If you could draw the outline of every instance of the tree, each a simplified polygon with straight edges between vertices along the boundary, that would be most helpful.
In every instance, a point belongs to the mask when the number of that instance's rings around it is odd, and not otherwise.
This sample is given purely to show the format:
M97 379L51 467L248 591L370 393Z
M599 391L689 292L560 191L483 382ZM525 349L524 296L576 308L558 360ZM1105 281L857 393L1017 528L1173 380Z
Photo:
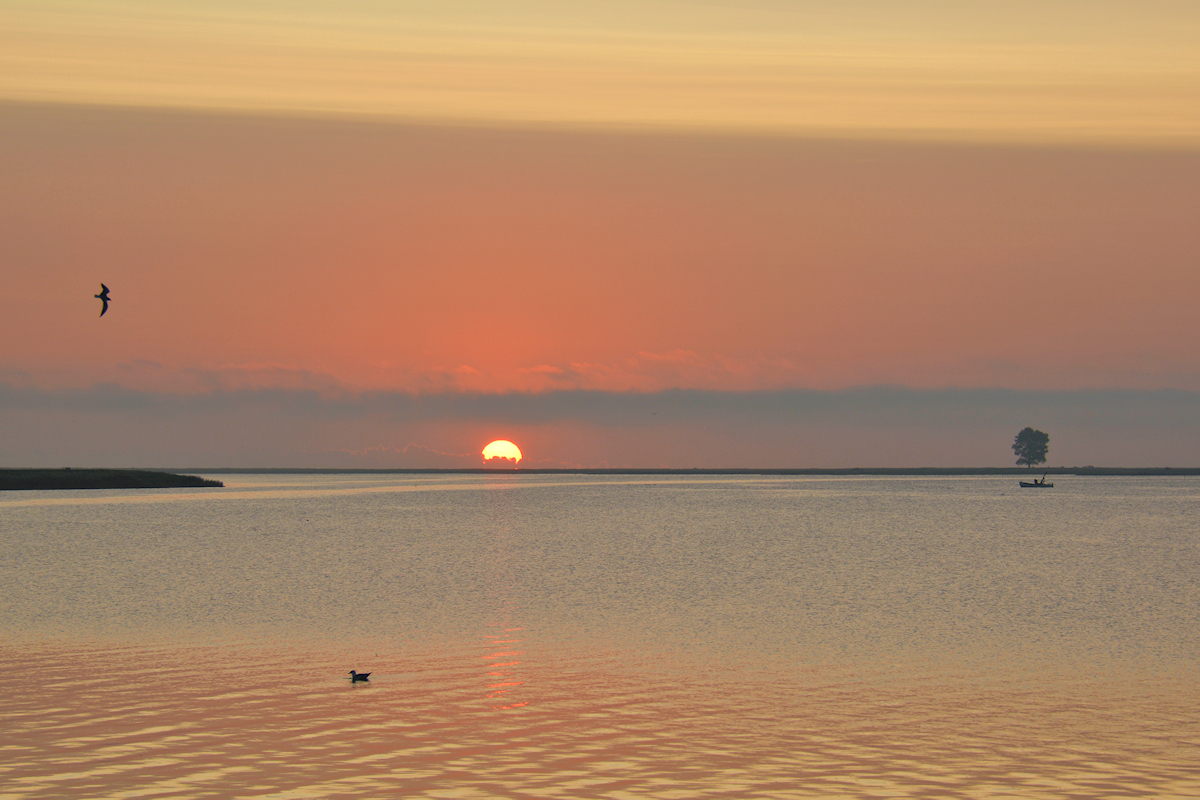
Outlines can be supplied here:
M1046 462L1050 435L1027 426L1017 434L1012 448L1017 457L1016 462L1018 466L1023 465L1030 467L1034 465Z

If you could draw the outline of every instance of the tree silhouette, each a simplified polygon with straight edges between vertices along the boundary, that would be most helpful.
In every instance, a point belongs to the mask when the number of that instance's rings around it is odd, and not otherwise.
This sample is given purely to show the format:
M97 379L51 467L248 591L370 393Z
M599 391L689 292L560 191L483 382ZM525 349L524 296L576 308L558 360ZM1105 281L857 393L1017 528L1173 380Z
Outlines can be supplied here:
M1017 466L1024 465L1028 467L1045 462L1047 455L1050 435L1027 426L1017 434L1012 448L1017 457Z

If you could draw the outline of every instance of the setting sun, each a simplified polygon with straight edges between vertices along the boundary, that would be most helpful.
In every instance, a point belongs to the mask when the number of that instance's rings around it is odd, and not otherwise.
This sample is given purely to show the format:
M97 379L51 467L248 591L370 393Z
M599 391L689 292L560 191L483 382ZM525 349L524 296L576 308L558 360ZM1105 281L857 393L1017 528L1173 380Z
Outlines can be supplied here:
M522 454L519 448L513 442L506 440L495 440L490 443L483 449L482 454L486 462L496 459L503 459L512 461L514 465L522 459Z

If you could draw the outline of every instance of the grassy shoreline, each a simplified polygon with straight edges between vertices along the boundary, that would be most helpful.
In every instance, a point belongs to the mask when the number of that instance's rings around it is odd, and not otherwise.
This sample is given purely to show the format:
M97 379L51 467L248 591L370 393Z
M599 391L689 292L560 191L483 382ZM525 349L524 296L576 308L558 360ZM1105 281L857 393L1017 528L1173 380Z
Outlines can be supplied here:
M152 470L122 469L65 469L0 469L0 491L62 490L171 488L206 487L223 487L222 482L191 475L184 475Z

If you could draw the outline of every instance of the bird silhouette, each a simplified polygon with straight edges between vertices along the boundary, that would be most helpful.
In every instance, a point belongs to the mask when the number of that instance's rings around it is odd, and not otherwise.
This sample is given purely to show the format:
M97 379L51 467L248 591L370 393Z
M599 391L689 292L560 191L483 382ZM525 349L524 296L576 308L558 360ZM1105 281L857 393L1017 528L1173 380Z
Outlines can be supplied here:
M108 309L109 301L109 288L101 282L102 292L99 294L93 296L96 298L101 299L103 304L100 316L102 317Z
M354 670L351 670L349 674L351 675L352 682L368 682L368 676L372 673L358 673Z

